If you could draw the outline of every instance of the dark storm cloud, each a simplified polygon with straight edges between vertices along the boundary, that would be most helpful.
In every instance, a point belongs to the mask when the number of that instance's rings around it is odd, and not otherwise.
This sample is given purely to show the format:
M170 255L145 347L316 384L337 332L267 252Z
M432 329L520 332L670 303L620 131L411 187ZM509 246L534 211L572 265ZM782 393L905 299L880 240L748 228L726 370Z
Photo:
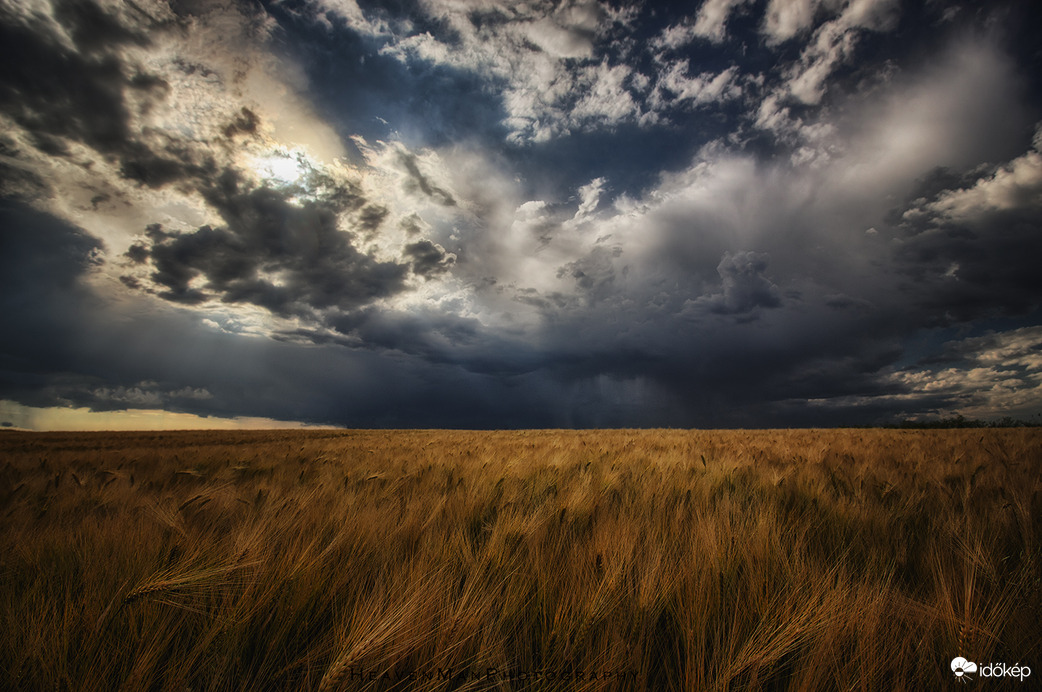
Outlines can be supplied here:
M904 270L914 281L908 292L934 313L937 324L942 325L1007 314L1026 314L1042 304L1042 281L1038 267L1024 257L1042 257L1042 226L1037 215L996 214L981 225L945 225L911 239L904 244L898 258Z
M64 154L68 151L60 138L67 137L86 143L102 152L114 152L124 148L131 137L128 126L129 113L123 98L123 89L131 86L119 58L110 55L87 56L63 46L48 35L44 26L15 24L6 22L0 23L0 63L4 67L0 81L0 109L33 134L37 147L50 154ZM91 36L89 28L80 26L71 12L73 36Z
M130 247L125 254L128 259L135 264L143 264L149 259L150 253L147 247L143 245L137 244ZM157 225L156 229L161 231L161 227Z
M0 266L5 288L2 294L6 304L5 315L10 310L24 311L27 319L32 316L30 306L39 301L54 300L56 296L66 293L86 295L79 285L80 277L101 261L97 254L102 248L101 243L80 230L20 203L2 200L0 204Z
M374 237L380 227L389 214L389 210L385 207L378 205L367 205L359 211L355 227L367 237Z
M32 134L37 147L48 154L67 155L66 138L85 143L100 152L110 154L126 153L135 141L129 123L131 115L124 94L128 91L146 95L164 90L164 81L156 76L136 71L121 60L117 51L123 44L148 45L150 39L144 34L124 27L120 22L93 3L69 1L55 4L55 17L73 38L74 47L65 46L41 17L20 21L4 9L0 26L0 109Z
M124 58L123 49L129 45L147 49L152 43L148 32L163 29L163 25L132 4L128 6L134 27L128 27L126 18L117 17L93 2L69 0L55 4L54 19L72 39L73 46L66 45L56 29L41 15L15 16L8 8L0 11L0 111L24 129L39 152L48 155L74 158L69 143L81 143L119 163L123 177L157 188L183 178L214 173L214 162L198 155L178 136L166 135L156 144L134 125L134 118L165 98L170 87L165 79ZM246 108L229 127L234 132L248 132L255 122Z
M447 272L455 261L455 256L446 252L444 248L428 240L423 240L408 244L404 247L403 257L411 261L412 270L416 275L428 278Z
M19 203L4 201L0 205L0 312L3 316L4 327L0 332L0 375L5 396L17 396L24 402L55 403L42 391L57 379L78 379L74 336L76 332L74 325L81 322L88 306L95 302L89 292L80 285L82 278L96 263L100 244L80 230Z
M597 301L605 298L614 293L613 286L616 276L616 272L613 260L621 255L621 249L597 246L587 256L567 264L558 271L558 278L568 276L575 280L577 288L584 293L589 301Z
M330 319L329 324L343 335L353 338L356 345L375 350L389 350L421 356L427 362L457 364L473 372L505 371L520 372L531 369L531 364L522 365L516 346L487 332L477 320L433 311L389 311L368 309Z
M900 215L899 228L907 235L898 246L896 259L902 272L912 280L908 291L931 311L939 324L969 321L980 318L1029 313L1042 305L1042 275L1038 270L1036 258L1042 257L1042 157L1036 149L1004 166L956 179L946 176L932 193L918 198Z
M255 134L260 123L260 118L252 111L244 106L240 109L240 113L224 128L223 133L226 138L232 139L237 135L244 135L249 136Z
M873 309L872 302L862 299L858 299L842 294L832 294L824 296L824 304L831 308L838 310L851 310L861 312L869 312Z
M707 302L711 311L720 314L742 314L747 313L759 307L774 308L781 306L780 291L765 275L767 270L769 257L766 253L747 252L725 253L717 268L722 282L723 291L720 295L711 297Z
M500 427L508 420L520 426L547 426L560 419L563 404L547 407L545 402L563 396L558 386L534 376L506 380L461 369L451 363L435 364L400 351L383 355L368 350L346 349L342 345L314 346L243 337L204 325L198 316L179 310L159 310L139 302L129 311L118 312L83 285L88 273L97 268L98 243L75 227L22 205L6 202L0 205L0 304L5 324L0 333L0 390L5 398L35 406L88 406L96 411L157 407L202 415L271 417L275 419L374 426L454 426L463 421L477 427ZM260 372L266 384L262 391L255 388Z
M0 134L0 198L11 199L31 200L48 194L49 188L46 180L38 173L27 166L21 164L18 160L22 154L14 142Z
M329 199L294 204L287 200L287 193L265 187L249 188L234 171L226 171L203 193L226 223L221 227L202 226L195 231L175 235L151 229L152 246L134 245L127 256L136 262L146 253L154 268L151 279L162 288L159 295L170 301L192 305L213 299L228 303L251 303L279 315L311 316L314 311L332 308L348 310L403 290L408 266L391 262L381 262L355 248L350 235L338 229L338 213L360 206L364 201L357 192L343 186ZM416 268L418 260L406 251L406 256ZM430 273L431 266L423 265L422 270ZM201 288L191 287L198 278ZM386 213L374 215L381 220Z
M108 50L115 44L134 43L140 45L148 45L148 39L141 33L127 28L116 18L92 2L76 2L72 0L65 0L55 4L55 17L65 26L69 28L73 40L81 52L89 54ZM130 8L141 17L151 19L146 13L132 3L129 3Z
M648 406L668 403L669 415L659 412L660 419L674 425L735 426L807 424L798 401L808 399L827 401L854 395L870 399L909 393L912 388L880 378L879 371L894 364L901 355L901 330L880 319L856 314L846 319L826 319L824 314L782 314L785 307L764 312L753 322L748 315L721 314L695 320L668 313L656 316L651 308L632 310L619 300L609 302L596 314L561 322L561 326L543 337L549 345L541 351L543 366L559 380L581 382L603 377L643 384L648 394L643 403ZM844 406L830 418L832 423L866 421L858 412ZM893 402L879 405L879 411L896 415L907 403ZM875 421L887 419L882 413Z
M424 195L445 206L455 206L456 202L450 194L432 182L420 171L415 155L402 152L399 157L402 165L411 177L407 189L421 191Z
M417 235L423 231L425 224L420 216L414 212L401 219L399 226L410 236L414 236Z
M189 162L187 152L176 152L174 157L155 152L139 142L127 145L120 172L122 176L150 187L159 188L176 181L191 177L206 170Z

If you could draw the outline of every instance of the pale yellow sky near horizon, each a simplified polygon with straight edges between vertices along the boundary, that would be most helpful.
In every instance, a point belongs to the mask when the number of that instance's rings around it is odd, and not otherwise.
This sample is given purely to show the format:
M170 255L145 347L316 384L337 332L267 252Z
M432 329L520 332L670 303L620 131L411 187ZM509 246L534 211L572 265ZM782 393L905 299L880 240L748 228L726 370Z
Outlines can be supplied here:
M5 427L38 431L111 431L211 429L229 430L250 429L308 429L330 428L335 426L316 426L296 421L286 421L255 417L238 417L234 418L210 417L152 409L93 411L87 408L57 407L35 407L22 405L8 400L0 400L0 421Z

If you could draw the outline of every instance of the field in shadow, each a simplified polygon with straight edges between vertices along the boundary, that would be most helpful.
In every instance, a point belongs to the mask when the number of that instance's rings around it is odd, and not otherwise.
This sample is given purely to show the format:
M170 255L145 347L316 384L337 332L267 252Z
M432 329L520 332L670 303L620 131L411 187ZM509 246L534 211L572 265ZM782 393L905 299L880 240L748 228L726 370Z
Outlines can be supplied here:
M612 431L352 431L0 434L0 688L57 690L542 690L848 690L951 689L951 659L1042 665L1042 429L988 430ZM988 680L988 689L1019 689L1020 681Z

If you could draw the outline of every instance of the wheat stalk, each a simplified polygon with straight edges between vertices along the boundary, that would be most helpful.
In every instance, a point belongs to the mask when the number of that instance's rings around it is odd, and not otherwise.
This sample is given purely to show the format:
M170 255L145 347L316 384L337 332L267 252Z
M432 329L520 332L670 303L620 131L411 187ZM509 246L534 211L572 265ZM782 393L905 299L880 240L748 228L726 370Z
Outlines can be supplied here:
M146 580L128 592L121 602L117 612L137 601L160 594L181 592L192 588L210 586L219 586L228 584L226 578L231 572L258 564L257 562L244 563L205 568L177 573L169 570L161 572ZM165 601L172 604L187 607L187 605Z

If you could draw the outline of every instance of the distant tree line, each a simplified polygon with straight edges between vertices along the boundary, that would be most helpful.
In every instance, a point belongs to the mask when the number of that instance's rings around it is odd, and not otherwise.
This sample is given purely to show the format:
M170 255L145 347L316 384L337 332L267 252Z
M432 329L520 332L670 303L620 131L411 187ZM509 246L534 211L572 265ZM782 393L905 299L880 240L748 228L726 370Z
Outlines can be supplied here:
M1042 420L1028 420L1018 419L1008 416L995 420L969 419L960 414L956 416L925 420L905 420L887 423L876 427L903 429L944 429L967 428L1011 428L1042 427Z

